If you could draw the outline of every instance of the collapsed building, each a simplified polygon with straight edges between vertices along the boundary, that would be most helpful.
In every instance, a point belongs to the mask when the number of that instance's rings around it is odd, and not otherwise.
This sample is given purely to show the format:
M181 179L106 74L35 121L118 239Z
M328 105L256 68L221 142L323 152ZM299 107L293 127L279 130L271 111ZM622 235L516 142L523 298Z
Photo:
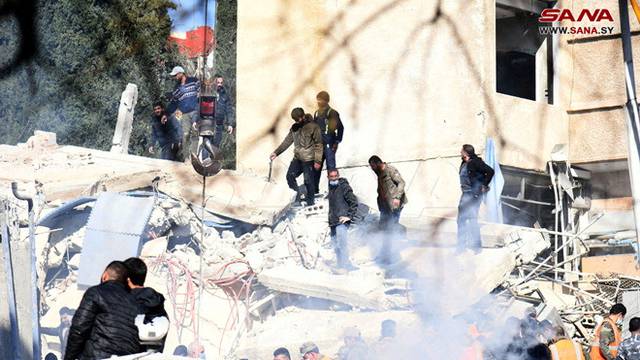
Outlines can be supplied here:
M19 299L0 308L3 356L9 358L14 350L29 359L36 350L61 353L70 315L86 287L95 284L107 260L139 255L149 264L148 284L164 294L172 325L163 359L200 341L208 358L266 359L280 345L295 351L303 341L314 340L330 356L338 351L341 330L357 324L367 342L375 341L381 320L396 319L406 350L430 346L420 339L451 319L464 318L486 332L510 316L524 318L534 306L535 316L561 326L586 347L601 316L614 302L625 302L632 316L638 311L637 237L627 159L624 72L617 24L612 36L549 34L527 30L546 6L569 7L569 2L484 0L468 3L408 0L294 2L269 0L257 2L241 1L238 7L238 151L237 168L207 179L204 197L202 179L184 164L127 155L127 127L119 124L114 153L57 144L54 134L37 132L25 145L0 145L0 181L3 258L0 298ZM326 223L326 201L304 209L291 209L293 194L283 182L287 154L274 163L273 182L267 181L269 155L289 126L283 114L299 103L309 110L318 89L329 89L332 106L339 110L347 129L337 157L341 174L351 182L361 203L359 224L350 230L350 253L358 270L346 275L333 274L334 257ZM482 226L483 250L479 255L453 253L458 186L459 147L472 142L485 158L492 154L505 182L493 192L500 205L488 209ZM383 235L376 231L375 181L365 161L373 153L394 164L408 181L409 202L401 219L407 235L394 240L396 261L384 268L373 261ZM451 322L447 336L443 351L456 351L465 335ZM31 222L26 202L15 199L10 183L16 182L18 193L33 200ZM136 101L124 101L119 115L130 120ZM599 1L599 5L618 15L616 1ZM277 41L265 41L265 35L277 37ZM570 4L574 10L588 4Z

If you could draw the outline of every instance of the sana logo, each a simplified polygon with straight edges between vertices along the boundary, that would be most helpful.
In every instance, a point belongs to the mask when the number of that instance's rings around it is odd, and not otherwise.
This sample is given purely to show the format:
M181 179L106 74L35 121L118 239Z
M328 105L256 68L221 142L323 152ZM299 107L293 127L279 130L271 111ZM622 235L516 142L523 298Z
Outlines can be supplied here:
M608 9L596 9L592 10L588 9L583 9L578 12L573 12L569 9L550 8L542 10L541 15L537 21L547 23L566 20L574 22L587 21L597 22L604 21L614 22L613 17Z

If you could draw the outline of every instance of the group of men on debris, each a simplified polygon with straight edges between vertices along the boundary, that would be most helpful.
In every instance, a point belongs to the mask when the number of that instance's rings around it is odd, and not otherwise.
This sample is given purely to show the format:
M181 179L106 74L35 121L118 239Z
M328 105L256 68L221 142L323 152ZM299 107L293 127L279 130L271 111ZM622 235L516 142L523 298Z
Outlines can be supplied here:
M147 267L143 260L134 257L123 261L113 261L105 269L100 280L100 284L87 289L72 319L63 356L64 360L87 359L105 359L114 355L119 356L141 353L147 351L162 352L169 327L168 315L164 308L164 296L149 287L144 287L147 271Z
M200 107L199 100L201 93L201 82L195 77L187 76L184 68L180 66L175 66L169 75L174 77L177 83L174 90L169 97L169 103L167 107L160 101L154 103L151 119L151 126L152 130L151 143L148 151L153 155L156 151L156 144L160 151L160 157L165 160L186 161L190 158L190 153L193 152L192 145L197 143L197 137L199 133ZM219 149L224 133L232 134L236 126L232 108L232 101L224 85L224 76L216 74L213 79L214 88L211 96L214 102L213 111L212 138L211 145Z
M388 319L381 323L380 337L377 341L369 346L362 337L360 331L357 327L349 327L344 330L343 335L343 344L340 348L337 355L337 360L359 360L382 359L394 359L393 345L396 335L396 321ZM303 360L332 360L329 356L321 353L318 346L313 342L304 342L299 349L299 353ZM282 347L277 349L273 352L273 360L291 360L291 355L287 348Z
M344 127L339 113L329 105L330 95L325 91L320 91L316 97L318 108L313 115L306 113L303 108L297 107L290 112L294 123L281 143L270 155L271 162L293 145L293 156L286 174L287 185L297 193L294 205L301 205L303 201L308 206L313 206L319 191L320 176L325 160L328 181L329 223L331 238L336 254L338 270L355 270L348 257L347 235L350 224L354 222L358 207L358 201L348 181L341 177L336 166L336 156L338 147L344 136ZM480 232L477 220L479 208L484 194L488 189L495 171L476 155L473 145L465 144L461 150L462 161L459 172L462 194L458 208L458 250L462 251L467 247L478 253L481 246ZM406 184L399 171L392 165L383 161L379 156L373 155L368 159L368 164L377 176L377 203L380 214L380 228L390 234L384 237L378 261L384 264L391 262L391 243L393 235L397 234L399 229L398 225L402 209L408 201L405 188ZM297 178L303 174L303 188L298 185Z

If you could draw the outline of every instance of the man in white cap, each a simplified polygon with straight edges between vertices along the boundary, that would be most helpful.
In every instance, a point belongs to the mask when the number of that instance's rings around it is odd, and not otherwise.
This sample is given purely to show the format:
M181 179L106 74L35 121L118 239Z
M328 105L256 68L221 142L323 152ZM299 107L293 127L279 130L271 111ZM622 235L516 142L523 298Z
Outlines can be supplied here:
M171 96L171 101L168 109L181 124L183 136L182 143L182 148L180 153L179 160L186 161L190 158L191 147L197 137L192 125L198 121L198 99L201 83L196 77L188 77L185 72L184 68L180 66L175 66L169 75L176 78L177 84Z

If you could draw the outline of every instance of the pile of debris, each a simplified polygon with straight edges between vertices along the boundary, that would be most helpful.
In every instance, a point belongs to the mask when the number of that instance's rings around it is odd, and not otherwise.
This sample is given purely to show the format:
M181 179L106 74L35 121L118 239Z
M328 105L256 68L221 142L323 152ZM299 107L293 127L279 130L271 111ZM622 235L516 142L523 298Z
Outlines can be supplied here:
M36 160L9 146L0 158L0 169L4 168L35 201L35 249L43 352L62 353L73 309L77 306L86 287L97 284L100 272L109 261L138 255L146 261L150 271L145 284L164 294L172 326L164 350L168 354L202 345L208 359L267 359L275 348L283 346L293 349L311 339L328 355L337 353L342 329L357 325L366 341L375 341L381 321L393 318L399 325L399 333L429 335L447 322L463 318L486 331L510 316L522 319L530 314L559 326L586 345L591 338L594 327L611 304L638 295L640 280L631 277L585 273L568 266L589 252L593 240L583 234L566 234L543 229L494 224L482 225L483 248L480 253L454 253L456 220L442 217L406 219L407 234L391 235L377 229L378 214L363 204L359 210L359 222L349 230L349 255L357 269L346 274L334 272L336 261L327 226L327 199L321 199L312 207L290 208L294 195L286 186L248 175L225 172L205 181L208 192L202 198L202 179L194 176L187 165L52 144L51 140L30 141L34 148L44 147L37 172L26 175ZM0 224L12 241L16 278L13 282L28 281L30 252L24 226L26 208L7 193L3 197ZM389 266L375 262L384 237L393 236L393 261ZM18 309L20 323L27 324L28 309ZM567 245L577 254L558 260ZM28 298L28 289L17 289L15 297ZM557 236L570 239L558 247ZM0 177L0 185L10 179Z

